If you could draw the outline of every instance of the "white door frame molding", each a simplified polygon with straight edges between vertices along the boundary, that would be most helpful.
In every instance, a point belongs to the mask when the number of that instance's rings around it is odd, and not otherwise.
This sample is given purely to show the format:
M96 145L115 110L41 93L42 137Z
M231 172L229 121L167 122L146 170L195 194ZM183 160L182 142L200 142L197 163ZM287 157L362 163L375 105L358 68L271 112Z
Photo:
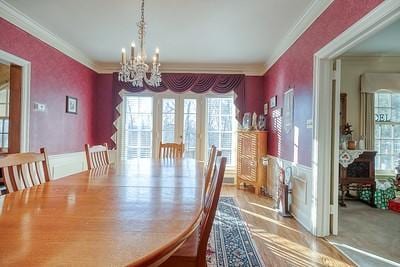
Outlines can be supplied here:
M313 127L312 160L313 175L312 182L313 197L312 200L312 234L319 236L328 236L330 233L330 219L331 209L330 202L331 160L338 161L338 159L332 159L332 141L333 131L338 131L338 129L332 129L332 116L333 104L337 106L341 103L333 103L331 88L331 82L332 76L331 67L331 61L345 52L363 41L388 25L400 18L400 1L396 0L386 0L365 16L325 46L314 55L313 94Z
M22 81L21 104L21 134L20 138L21 142L21 146L20 148L21 152L29 152L29 130L30 108L30 92L31 70L31 63L21 58L6 52L0 49L0 60L8 63L17 65L22 67Z

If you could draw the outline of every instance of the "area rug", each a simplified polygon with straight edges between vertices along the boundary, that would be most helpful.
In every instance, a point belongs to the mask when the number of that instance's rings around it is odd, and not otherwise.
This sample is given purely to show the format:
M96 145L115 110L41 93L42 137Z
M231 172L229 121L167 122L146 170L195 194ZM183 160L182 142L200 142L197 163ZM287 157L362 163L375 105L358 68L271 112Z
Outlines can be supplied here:
M257 251L247 226L241 215L238 207L232 197L221 197L219 201L215 218L209 240L207 254L207 265L214 267L223 267L246 266L253 267L264 266Z

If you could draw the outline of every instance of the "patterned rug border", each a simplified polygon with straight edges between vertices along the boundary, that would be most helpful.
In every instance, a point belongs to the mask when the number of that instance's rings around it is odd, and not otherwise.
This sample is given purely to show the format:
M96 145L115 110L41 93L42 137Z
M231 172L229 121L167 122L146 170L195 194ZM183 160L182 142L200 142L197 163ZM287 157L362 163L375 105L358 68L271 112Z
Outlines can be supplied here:
M229 209L228 213L232 213L231 215L237 228L239 238L243 247L247 260L246 259L247 264L243 263L235 266L257 266L266 267L258 248L255 243L254 236L243 214L236 198L232 196L220 196L216 217L220 209L223 215L224 214L223 209ZM228 240L223 238L222 238L224 230L224 221L215 217L213 229L210 237L208 250L209 255L207 260L209 266L221 266L228 267L233 266L232 263L226 262L230 256L232 252L227 251L225 246L229 244L224 242ZM247 246L243 243L246 239Z
M239 206L238 202L235 197L227 196L221 196L220 199L223 198L231 198L235 204L235 208L237 208L239 212L241 220L245 223L246 229L250 235L251 239L252 245L253 246L262 266L265 267L265 265L258 248L254 240L254 236L247 222L243 217L243 215Z

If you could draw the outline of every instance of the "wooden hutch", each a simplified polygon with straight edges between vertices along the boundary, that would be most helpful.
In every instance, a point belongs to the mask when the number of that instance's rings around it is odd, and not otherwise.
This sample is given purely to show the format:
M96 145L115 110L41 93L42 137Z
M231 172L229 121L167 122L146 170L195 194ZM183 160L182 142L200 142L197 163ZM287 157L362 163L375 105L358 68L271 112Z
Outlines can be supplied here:
M241 184L254 186L256 195L260 194L261 188L266 185L267 173L267 169L262 163L262 157L267 155L267 131L238 131L238 145L237 168L237 186L239 189Z

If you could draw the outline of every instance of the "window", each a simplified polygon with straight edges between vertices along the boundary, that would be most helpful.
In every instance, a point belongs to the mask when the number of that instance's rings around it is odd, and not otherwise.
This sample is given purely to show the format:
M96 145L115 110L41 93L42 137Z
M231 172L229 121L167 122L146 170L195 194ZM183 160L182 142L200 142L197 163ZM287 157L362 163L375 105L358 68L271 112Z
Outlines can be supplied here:
M9 116L9 88L8 83L0 87L0 151L5 152L9 151L8 150L8 146Z
M236 163L236 133L237 125L235 117L235 109L233 95L220 95L208 94L204 95L164 93L145 93L131 94L126 92L123 98L123 103L121 113L121 130L119 134L118 147L120 147L120 159L125 160L136 158L149 158L158 156L159 142L183 142L185 146L184 157L200 160L207 160L211 145L215 145L227 157L229 169L233 170Z
M162 142L165 143L174 143L175 141L175 99L173 98L164 98L162 101Z
M381 92L375 93L375 148L377 152L376 161L376 170L394 170L395 165L395 161L398 157L400 152L400 94L394 94L387 92Z
M236 129L236 121L234 115L235 114L234 109L233 97L208 97L206 106L207 110L206 128L207 138L207 156L212 145L218 146L216 147L221 150L223 156L227 157L227 165L234 165L234 160L235 144L234 129Z
M183 141L185 145L185 152L184 156L187 158L196 158L197 135L196 128L197 122L196 118L197 110L197 100L193 99L185 98L183 106L184 110L183 111Z
M152 158L152 147L153 117L153 97L126 96L125 99L125 113L124 111L125 128L122 135L122 146L123 148L122 159L145 158Z

